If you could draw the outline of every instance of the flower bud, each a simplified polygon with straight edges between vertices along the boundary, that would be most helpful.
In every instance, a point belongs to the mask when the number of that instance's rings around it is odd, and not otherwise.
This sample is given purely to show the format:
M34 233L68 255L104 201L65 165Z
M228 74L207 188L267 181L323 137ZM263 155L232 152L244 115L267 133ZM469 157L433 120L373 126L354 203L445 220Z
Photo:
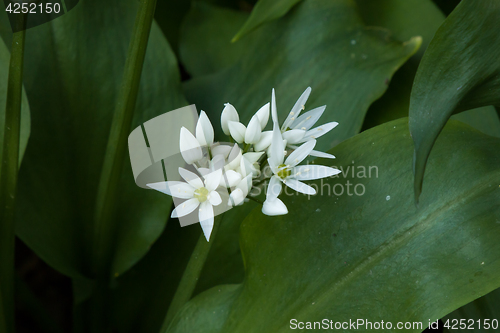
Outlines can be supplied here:
M187 164L192 164L202 159L203 157L203 153L200 145L198 141L194 135L190 131L184 127L182 127L180 133L180 148L181 154Z
M227 103L226 103L221 115L221 126L223 131L225 135L230 135L229 127L228 125L229 121L234 121L239 122L239 116L235 108L231 104Z

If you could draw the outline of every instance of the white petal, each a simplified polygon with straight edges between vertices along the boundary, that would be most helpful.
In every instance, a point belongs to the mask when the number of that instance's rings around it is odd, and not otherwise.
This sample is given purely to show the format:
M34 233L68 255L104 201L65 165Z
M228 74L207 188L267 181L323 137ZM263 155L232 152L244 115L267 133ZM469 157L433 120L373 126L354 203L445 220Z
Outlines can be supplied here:
M204 234L207 240L208 241L209 241L211 232L212 232L214 221L214 215L213 208L209 201L204 201L206 202L201 203L199 210L199 220Z
M333 168L325 166L317 165L301 165L303 166L298 166L291 170L291 177L292 177L298 180L310 180L323 178L332 176L341 172L340 170Z
M228 204L228 206L237 206L243 203L246 196L242 190L238 188L236 188L236 189L232 191L229 197Z
M238 122L233 121L229 121L229 124L228 124L231 137L237 142L239 143L243 143L245 138L246 128L244 125Z
M211 123L208 117L204 111L201 111L196 127L196 137L201 146L209 146L213 144L214 140L214 131Z
M211 147L211 150L212 156L221 155L225 158L227 158L233 146L227 145L218 144Z
M249 162L246 158L243 157L241 160L240 165L239 171L243 177L247 177L246 176L251 174L256 176L257 170L253 165L253 164Z
M253 164L254 163L258 161L260 157L265 153L263 152L248 152L244 154L243 153L243 157L248 161Z
M263 106L257 111L255 115L257 116L260 122L261 130L263 130L266 126L268 122L269 118L270 108L270 103L267 103L267 104Z
M262 208L262 212L266 215L271 216L284 215L288 213L288 211L286 205L279 199L277 198L272 201L268 200L265 200L265 201Z
M295 166L304 160L309 154L313 149L316 143L316 140L311 140L303 144L298 148L293 151L287 158L285 162L285 164L291 166Z
M212 206L218 206L222 201L222 200L219 193L215 191L213 191L209 193L209 195L208 199Z
M197 170L200 174L201 175L204 177L206 175L212 171L208 168L198 168Z
M222 186L228 188L236 186L241 180L243 176L239 173L233 170L227 170L223 175L221 178L220 182L220 186Z
M262 132L260 139L253 147L255 151L262 151L266 149L270 146L272 141L273 131L264 131L266 132Z
M299 142L303 142L307 141L311 139L316 139L327 133L337 126L339 124L336 122L330 122L317 127L306 132L304 136Z
M218 169L204 176L205 180L205 187L209 192L213 191L219 186L222 175L222 169Z
M178 171L181 177L192 186L197 189L203 187L203 183L202 179L192 172L183 168L179 167Z
M192 212L198 207L200 203L199 202L196 198L192 198L183 202L176 206L176 207L172 212L171 217L174 218L182 217Z
M334 159L335 157L334 155L327 153L319 151L313 150L312 150L309 155L311 156L323 158L327 158Z
M248 175L240 181L236 188L241 190L243 193L245 198L247 196L249 192L252 187L252 175Z
M233 169L233 170L239 166L242 156L242 152L238 145L236 143L233 147L233 148L229 154L228 159L227 165L225 167L226 170Z
M186 199L193 198L195 188L187 183L178 181L165 181L167 182L148 183L147 186L158 191L177 198Z
M311 91L311 87L308 87L302 94L296 102L288 116L283 124L282 129L282 131L286 130L287 128L291 128L291 124L295 121L300 114L303 109L304 108Z
M229 121L234 121L239 122L239 116L235 108L231 104L227 103L226 103L221 115L221 126L223 131L225 135L230 135L228 124Z
M272 116L273 126L274 128L274 125L279 126L278 121L277 109L276 104L275 91L273 87L272 91L271 108L271 112Z
M224 167L225 163L225 159L223 155L215 155L210 162L210 170L213 171L220 169L222 170Z
M309 130L318 120L326 109L326 106L322 106L317 108L316 108L305 113L298 118L292 123L290 128L297 129Z
M286 141L290 144L301 142L301 141L306 133L306 131L305 130L293 129L294 130L289 130L283 133L283 139L288 140Z
M276 176L272 176L268 185L266 195L266 201L268 200L272 201L278 197L281 192L282 188L282 183L280 178Z
M285 146L283 142L282 136L277 124L274 125L272 141L270 148L270 152L269 163L271 167L271 168L275 168L281 164L283 164L284 156L284 150Z
M257 143L260 139L261 134L261 130L260 121L259 119L255 114L251 119L245 132L245 137L244 139L245 143L249 144L253 144Z
M203 153L200 145L198 141L194 135L190 131L183 126L180 131L180 150L183 158L187 164L192 164L197 161L203 158Z
M310 186L295 179L289 177L284 180L284 184L289 187L298 192L310 195L312 195L316 194L316 190Z

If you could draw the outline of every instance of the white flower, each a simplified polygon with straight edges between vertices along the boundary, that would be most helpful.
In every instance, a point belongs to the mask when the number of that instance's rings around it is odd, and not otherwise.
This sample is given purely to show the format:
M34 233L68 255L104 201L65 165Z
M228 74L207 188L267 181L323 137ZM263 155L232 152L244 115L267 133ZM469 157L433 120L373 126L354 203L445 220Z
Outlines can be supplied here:
M187 164L192 164L202 159L203 157L203 153L200 144L196 138L189 130L184 127L182 127L180 131L180 151L183 158Z
M247 196L249 192L252 187L252 174L249 174L239 182L236 186L231 192L228 202L228 206L235 206L243 204L244 200Z
M201 111L197 124L196 129L196 137L201 146L211 146L214 142L214 131L211 123L208 117L204 111Z
M282 189L282 183L296 191L310 195L316 194L315 189L300 180L312 180L331 176L339 173L340 170L329 167L318 165L306 165L298 166L310 153L313 149L316 143L314 139L308 141L293 151L284 161L284 144L282 136L278 127L275 122L272 144L270 148L269 165L273 173L269 183L266 195L266 201L262 210L264 214L271 215L279 215L280 211L286 213L283 208L284 204L277 198Z
M226 103L221 115L221 126L224 133L225 134L229 136L230 134L228 123L230 121L234 121L239 122L239 116L236 110L232 104Z
M208 242L213 228L214 220L214 213L213 206L217 206L221 204L222 200L219 194L216 190L219 185L223 170L219 169L205 175L203 180L195 174L183 168L179 168L179 174L187 183L179 181L170 181L146 184L151 188L174 197L187 200L176 206L171 215L174 218L186 216L199 207L198 218L205 236Z
M263 204L262 211L265 215L271 216L284 215L288 213L288 210L286 206L279 198L275 198L274 200L272 199L266 199Z
M260 172L260 166L258 162L259 158L265 153L263 152L250 152L243 154L239 166L236 170L243 176L241 177L246 177L247 175L252 174L254 178L259 176Z
M302 94L296 102L280 129L284 139L287 143L286 146L293 149L297 149L297 144L303 143L309 141L314 140L327 133L337 126L338 122L330 122L314 128L312 128L316 123L324 112L327 106L322 106L309 111L301 115L300 114L305 108L305 104L311 92L311 88L309 86ZM275 98L275 93L273 88L272 95L272 107L273 122L278 122ZM312 150L309 155L311 156L327 158L336 158L333 155L318 151Z
M235 186L242 180L242 175L236 171L230 169L226 169L226 160L223 154L215 155L209 163L208 168L204 168L202 167L198 168L198 172L203 176L204 176L217 170L224 170L222 177L221 177L219 185L222 187L230 188ZM241 160L241 153L240 158Z
M257 152L266 150L270 145L272 140L272 131L265 131L261 133L260 139L253 147L256 152L257 150Z
M225 120L229 118L224 116L224 122L228 121L227 122L227 126L230 134L233 139L237 142L241 144L243 143L248 144L258 144L261 138L262 131L267 124L269 117L269 102L256 112L249 122L247 127L237 120ZM222 115L221 117L221 123L222 121Z
M208 117L204 111L201 111L196 127L196 137L186 128L182 126L180 133L180 148L181 154L187 164L192 164L203 159L204 156L202 147L207 146L210 148L214 142L214 131L211 123Z
M234 144L234 145L228 155L226 165L224 166L225 170L235 170L240 164L240 163L242 156L242 152L240 148L237 144Z

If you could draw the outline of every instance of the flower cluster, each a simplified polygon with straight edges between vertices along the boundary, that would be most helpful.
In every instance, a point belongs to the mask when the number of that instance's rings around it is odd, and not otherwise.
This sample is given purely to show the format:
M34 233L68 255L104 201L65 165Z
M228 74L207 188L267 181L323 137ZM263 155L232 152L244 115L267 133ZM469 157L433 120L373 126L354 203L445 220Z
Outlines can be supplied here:
M179 175L185 181L170 181L148 184L149 187L185 201L177 205L172 213L172 217L182 217L194 212L198 207L198 218L208 242L213 227L214 215L214 207L227 203L231 207L243 204L249 198L256 196L267 186L266 197L262 207L262 212L270 216L288 214L287 206L277 197L281 194L283 184L298 192L310 195L316 194L315 189L301 181L327 177L340 173L337 169L319 165L298 165L309 156L335 158L333 155L314 150L316 139L333 129L338 123L332 122L313 128L325 110L326 105L301 114L311 91L309 86L297 101L280 128L279 126L274 88L272 91L271 102L261 107L252 117L246 126L240 122L239 115L232 104L226 103L221 115L221 126L224 133L229 136L230 143L214 142L214 131L211 123L205 112L201 111L194 134L183 126L180 131L180 150L184 160L197 173L179 167ZM264 131L271 114L273 130Z

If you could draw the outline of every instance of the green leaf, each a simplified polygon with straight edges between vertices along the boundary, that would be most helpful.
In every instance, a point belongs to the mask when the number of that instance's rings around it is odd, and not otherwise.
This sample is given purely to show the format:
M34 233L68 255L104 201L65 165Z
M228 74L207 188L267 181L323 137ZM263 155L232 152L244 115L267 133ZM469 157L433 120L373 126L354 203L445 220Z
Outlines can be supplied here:
M322 105L329 105L320 122L338 121L341 125L333 131L331 136L318 142L318 149L328 149L359 131L368 106L386 90L386 82L398 67L402 65L417 49L420 43L420 38L411 39L408 43L401 43L390 40L386 30L365 27L357 14L355 5L350 1L321 1L303 1L281 19L267 24L255 32L256 42L245 47L245 52L239 61L232 66L216 73L195 78L185 84L185 91L189 100L208 113L211 119L218 119L225 103L229 102L234 105L240 114L240 120L246 124L259 107L270 101L271 88L276 87L278 110L281 120L287 114L297 99L307 86L311 86L313 90L307 105L307 109ZM220 134L220 122L213 121L214 128ZM317 20L318 14L325 20Z
M496 111L493 106L488 106L479 108L462 112L451 116L451 119L459 120L481 131L486 134L497 137L500 137L500 120Z
M200 295L188 303L185 306L176 317L171 326L175 328L164 331L160 331L160 333L167 332L193 332L216 333L221 333L225 322L228 318L231 308L231 306L241 292L241 285L223 285L212 289Z
M238 40L243 36L254 30L260 26L266 23L277 19L283 16L294 6L302 0L259 0L253 9L249 18L235 36L233 37L232 42L236 42Z
M415 158L414 162L415 178L414 185L417 202L421 193L426 163L430 152L436 139L452 113L488 105L500 105L500 63L497 58L500 51L500 36L497 32L500 27L500 2L493 0L476 1L464 0L454 10L439 29L424 55L416 76L411 96L410 111L410 129L415 145Z
M116 330L122 333L132 333L136 332L147 333L158 333L166 314L174 293L201 232L200 224L189 225L181 228L177 219L170 219L161 237L152 245L151 249L140 262L116 280L116 286L113 291L112 316L112 323Z
M417 68L424 53L435 33L446 17L442 13L431 0L409 0L405 1L393 0L356 0L360 14L364 22L370 26L380 26L390 30L394 38L400 41L404 41L414 36L422 36L422 44L418 51L394 74L384 95L370 106L366 116L363 128L370 128L392 120L408 116L410 97L412 87Z
M46 262L64 274L77 278L94 278L94 267L90 257L95 241L91 228L94 217L98 182L102 166L114 108L123 75L125 60L139 3L133 0L100 2L91 0L82 2L69 13L47 24L29 30L26 47L26 88L31 101L33 122L32 137L25 156L25 166L20 173L17 230L18 236ZM118 199L119 208L114 220L112 264L114 275L125 272L144 255L163 230L171 208L171 198L136 186L129 161L124 160ZM167 42L155 23L150 36L132 128L158 115L186 104L181 92L177 62ZM121 15L109 15L117 11Z
M194 77L213 73L235 63L244 53L249 40L256 40L252 36L248 36L244 43L231 43L231 38L237 28L243 24L249 15L246 13L226 8L219 8L208 4L204 2L193 1L191 7L182 24L180 39L180 54L183 64L188 72ZM199 54L203 49L203 57Z
M498 332L500 325L498 315L500 312L500 289L496 289L488 294L472 302L449 314L442 319L445 324L447 323L455 329L450 329L444 328L444 332L471 332L471 331L480 333L485 332ZM460 320L466 323L467 329L460 329ZM490 324L490 329L485 329L485 322ZM492 325L492 320L496 320L496 324ZM459 323L456 326L455 323Z
M374 322L421 321L423 326L408 332L421 332L428 324L470 301L499 287L500 259L500 229L497 222L500 217L500 194L497 181L500 174L500 139L485 135L457 121L451 121L437 142L429 160L427 180L431 191L422 200L421 208L417 209L413 202L411 185L413 176L409 164L412 158L412 141L408 132L407 119L402 119L376 127L347 140L330 151L338 157L333 164L343 171L339 176L311 183L318 188L319 195L311 197L293 194L281 196L290 213L280 217L267 217L257 208L242 222L240 239L246 272L245 280L238 290L227 291L226 295L206 296L215 293L216 287L192 300L175 320L177 324L169 329L169 333L190 332L201 323L205 323L207 332L223 326L219 332L289 332L291 318L301 321L320 321L325 318L341 322L359 318ZM463 148L450 155L449 148L452 143ZM317 164L330 164L326 159Z
M122 276L118 278L116 288L113 293L113 325L122 333L132 332L151 333L158 333L179 281L201 232L199 224L181 228L177 219L172 219L168 224L164 232L140 262ZM229 284L242 283L244 276L243 263L238 241L240 224L242 220L257 204L249 202L244 205L230 210L225 213L195 290L194 295L220 284Z
M393 76L387 90L381 98L372 103L367 113L363 126L366 129L400 118L408 116L411 91L418 66L424 53L435 33L446 18L433 2L429 0L410 0L406 1L392 0L381 0L377 1L363 0L357 0L356 2L364 22L369 25L381 26L390 29L395 38L401 41L417 35L422 37L422 46ZM484 107L477 109L463 112L452 116L453 119L457 119L470 125L490 135L500 136L500 123L496 111L493 107Z

